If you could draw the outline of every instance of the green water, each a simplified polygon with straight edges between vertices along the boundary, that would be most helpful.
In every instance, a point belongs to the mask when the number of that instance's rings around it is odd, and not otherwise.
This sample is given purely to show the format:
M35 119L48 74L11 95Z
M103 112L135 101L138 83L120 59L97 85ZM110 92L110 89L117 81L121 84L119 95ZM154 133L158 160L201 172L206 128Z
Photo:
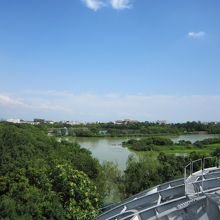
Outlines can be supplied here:
M126 167L126 163L129 156L130 155L138 156L135 153L130 151L129 149L122 147L122 142L127 140L130 138L115 138L105 137L103 138L68 138L69 141L74 141L78 142L81 146L91 151L93 156L98 159L101 163L104 161L112 161L118 164L118 167L123 171ZM202 140L207 138L220 137L220 135L206 134L192 134L190 135L182 135L174 137L170 137L174 142L178 142L180 140L184 140L194 142L198 140Z

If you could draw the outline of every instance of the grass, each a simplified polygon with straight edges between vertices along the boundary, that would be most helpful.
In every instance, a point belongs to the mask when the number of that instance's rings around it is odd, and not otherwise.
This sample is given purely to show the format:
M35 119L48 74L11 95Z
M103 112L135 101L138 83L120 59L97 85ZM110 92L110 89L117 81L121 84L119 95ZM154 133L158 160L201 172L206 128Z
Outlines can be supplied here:
M183 145L174 145L172 146L166 146L161 148L160 146L160 152L169 153L169 154L184 153L188 154L194 151L194 152L201 153L209 153L216 148L212 147L212 149L210 149L210 147L199 148L193 145L181 146Z
M162 152L168 154L174 154L174 155L179 153L182 154L188 154L188 156L191 152L195 152L199 154L208 155L212 152L217 148L220 148L220 143L216 144L208 144L201 148L197 147L196 146L192 144L186 145L180 145L176 144L169 146L157 146L157 150L151 151L137 151L133 150L131 146L129 148L129 145L125 147L128 147L130 151L134 152L137 156L142 157L146 157L156 159L160 152ZM76 138L72 137L68 137L69 141L77 141ZM64 137L63 139L65 139Z
M132 151L136 153L138 156L145 157L157 158L157 157L161 151L162 152L166 154L178 154L176 153L184 154L188 154L188 155L192 152L194 152L205 155L210 155L210 153L214 151L216 148L220 148L220 144L208 144L210 145L206 145L202 148L199 148L193 145L184 146L180 145L164 146L163 147L159 146L157 151Z

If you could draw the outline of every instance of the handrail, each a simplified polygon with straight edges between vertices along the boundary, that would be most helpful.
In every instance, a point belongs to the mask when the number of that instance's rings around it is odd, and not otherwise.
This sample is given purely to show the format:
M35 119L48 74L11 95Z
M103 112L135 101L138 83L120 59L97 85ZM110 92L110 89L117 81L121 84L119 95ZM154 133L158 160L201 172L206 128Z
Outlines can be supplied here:
M202 191L203 189L204 174L205 166L205 162L209 159L214 159L212 158L216 159L216 164L218 168L219 166L219 156L217 157L213 156L215 157L208 157L202 158L192 161L184 167L184 177L185 191L185 195L187 195L187 184L194 184L190 182L187 183L187 179L188 179L193 175L194 171L194 166L193 168L194 163L199 162L197 161L201 161L201 165L202 181ZM187 175L187 169L190 165L190 172L188 178Z
M161 206L161 204L160 205L156 205L151 207L145 208L141 210L137 210L137 212L128 216L124 217L121 219L119 220L124 220L130 217L135 217L133 216L147 211L148 211L152 209L157 210L155 209ZM177 201L184 199L186 199L186 196L182 196L182 197L177 198L164 202L162 205L166 205L171 203ZM119 214L115 215L105 220L109 220L115 218L113 219L117 218L117 216L121 215ZM125 213L129 211L128 209ZM122 213L121 214L125 214L123 213Z
M183 197L179 197L177 200L181 198L185 198L190 199L187 195L194 195L198 197L200 197L200 195L205 195L202 193L210 191L213 189L204 190L203 183L207 180L203 177L210 171L212 171L212 170L211 166L209 169L205 167L207 160L212 159L215 159L214 162L215 167L212 167L214 171L214 168L219 168L220 162L220 157L219 156L215 157L206 157L191 161L184 168L184 178L185 192L185 196ZM153 206L140 210L136 213L129 216L125 216L121 218L126 219L128 219L128 217L132 217L136 214L138 214L148 210L148 209L152 209L158 207L153 205ZM119 204L112 208L115 209L119 207L123 204L127 204L131 202L131 200L128 200L124 203L117 203ZM192 194L190 194L190 188L188 188L188 194L187 193L187 184L191 185L192 183L194 188L192 188ZM197 162L201 162L200 163L201 170L198 170L199 166L195 166L195 162L196 164ZM138 199L140 199L148 196L144 194L145 195L141 195ZM171 202L177 199L172 200L172 199L168 201L164 203L163 202L164 206L167 202ZM159 187L160 185L157 186L152 188L154 189L158 189L157 187ZM193 184L197 182L200 182L200 184ZM117 216L123 213L119 213L115 215ZM128 209L125 213L132 210ZM215 178L219 181L220 179L220 178ZM108 219L112 219L113 215ZM106 211L111 213L111 210ZM102 216L102 214L105 214L105 212L99 215ZM199 176L201 180L198 180ZM158 204L159 207L162 204ZM158 193L158 190L157 192L154 193ZM193 198L192 196L191 199Z
M131 218L138 214L139 214L143 213L152 209L154 209L156 213L156 208L162 205L156 205L154 206L140 210L135 213L122 218L122 219L119 220L128 220L126 219ZM210 192L214 189L208 189L203 192L201 191L199 191L195 194L197 194L197 199L203 199L204 197L204 192ZM165 205L173 202L176 201L186 198L188 197L185 196L183 196L172 200L170 200L162 204L163 205ZM121 214L117 214L117 215L111 217L106 220L114 219L113 218L118 216ZM194 199L190 199L187 201L194 201L195 197ZM220 178L214 178L212 179L220 180ZM215 188L218 189L220 188L220 187ZM200 196L200 194L203 195L203 196ZM130 210L125 211L127 212Z
M140 199L144 199L148 197L153 196L158 194L159 197L160 193L162 193L169 190L176 189L180 187L183 187L184 185L185 184L181 184L179 185L172 187L174 188L164 189L158 190L158 191L148 195L146 194L147 195L143 195L137 198L137 200L126 201L126 202L114 207L113 208L112 210L128 205L130 203L135 202ZM103 213L99 216L96 217L101 217L101 216L110 212L112 211L110 210L109 210L105 213L105 212ZM171 183L175 181L170 181ZM177 181L180 180L179 178ZM117 215L120 214L119 212ZM154 206L153 204L152 207Z

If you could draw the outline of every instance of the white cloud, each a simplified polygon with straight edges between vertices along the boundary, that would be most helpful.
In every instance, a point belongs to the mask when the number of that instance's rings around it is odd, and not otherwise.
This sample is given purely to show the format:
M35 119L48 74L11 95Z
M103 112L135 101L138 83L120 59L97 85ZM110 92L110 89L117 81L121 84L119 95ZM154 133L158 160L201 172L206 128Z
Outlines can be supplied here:
M130 0L110 0L110 3L114 9L119 10L121 10L131 8Z
M82 0L87 7L95 11L96 11L106 6L110 6L114 9L116 10L120 10L127 9L132 7L130 0Z
M32 119L38 117L42 117L47 119L60 120L100 121L105 121L128 118L145 121L146 120L152 121L156 120L179 121L195 120L208 121L220 121L220 116L218 110L220 107L220 96L187 96L149 95L132 95L104 94L100 95L96 94L75 94L70 92L48 91L24 92L20 93L15 96L0 95L0 116L6 118L17 118Z
M40 110L49 111L64 111L68 109L64 109L62 106L56 105L54 102L52 106L50 100L46 100L51 96L49 96L42 98L41 98L39 93L38 96L35 97L27 94L28 93L24 93L19 95L24 97L18 99L13 96L5 95L1 95L0 93L0 106L2 106L8 108L17 110L18 109L36 110L36 109ZM43 93L45 95L46 93L47 92ZM62 95L58 93L60 96ZM56 99L57 101L57 96Z
M11 96L4 95L0 95L0 105L8 105L6 106L11 105L9 106L14 105L22 105L24 104L20 101L14 98L9 97Z
M188 37L195 39L198 39L203 37L207 34L203 31L199 31L201 32L188 32Z
M83 1L87 7L95 11L99 10L100 9L105 6L105 3L101 0L83 0Z

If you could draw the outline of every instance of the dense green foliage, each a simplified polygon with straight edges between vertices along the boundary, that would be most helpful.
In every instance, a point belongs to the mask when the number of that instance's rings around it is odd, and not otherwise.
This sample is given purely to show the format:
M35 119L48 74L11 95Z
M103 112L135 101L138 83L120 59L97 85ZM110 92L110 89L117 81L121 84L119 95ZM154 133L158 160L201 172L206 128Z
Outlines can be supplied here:
M49 137L45 134L45 130L29 125L15 125L4 123L0 123L0 218L2 219L79 219L88 213L90 215L83 219L93 219L96 215L100 205L101 200L95 185L96 184L101 191L103 184L99 181L101 173L98 161L91 157L90 152L84 149L81 149L79 145L65 142L58 143L55 138Z
M96 191L96 186L92 183L84 172L73 169L70 165L64 164L66 165L57 165L52 171L51 175L52 179L53 189L56 192L60 195L62 205L67 213L67 218L72 219L89 218L95 217L97 213L97 210L99 207L98 195Z
M178 123L174 124L174 123L169 124L157 122L156 123L150 122L123 121L116 123L111 122L107 123L89 123L85 124L71 125L67 123L56 123L52 125L50 124L44 124L44 126L47 126L51 132L58 136L63 136L67 135L81 137L98 137L109 136L114 137L130 136L128 137L135 136L160 135L174 134L174 135L186 133L192 133L203 132L215 134L220 134L220 123L216 123L212 122L208 123L194 122Z
M128 161L127 167L122 178L122 182L121 186L123 186L120 191L123 191L123 196L128 197L139 192L165 182L175 179L183 177L184 167L188 164L190 160L195 160L204 156L193 152L187 157L177 157L173 155L169 154L160 153L156 159L149 157L144 157L137 161L135 158L130 158ZM194 168L196 170L196 164ZM209 165L211 164L206 164Z
M134 158L130 158L128 161L127 167L122 178L122 182L124 182L120 185L124 187L122 189L124 197L128 197L143 190L154 186L164 182L178 178L183 177L183 170L185 166L192 160L196 160L200 158L212 156L220 156L220 138L212 138L198 141L193 144L190 142L181 140L178 144L174 145L170 139L157 137L148 137L150 138L138 139L140 140L131 139L123 143L124 146L128 147L133 150L138 151L142 151L145 153L141 159L137 160ZM205 163L205 167L216 166L216 159L209 158ZM201 165L199 161L198 163L194 164L194 171L201 169ZM183 154L183 156L176 156L171 152L187 152L187 154Z
M186 141L181 141L177 144L173 144L171 140L167 138L158 136L151 136L139 140L131 139L124 143L125 146L133 147L134 150L143 151L137 153L145 153L139 159L129 158L125 172L121 173L115 164L107 162L101 166L97 160L93 158L88 150L82 148L76 143L71 143L64 141L60 142L53 136L47 136L48 128L46 124L35 126L23 124L18 124L0 123L0 219L59 219L63 220L68 219L76 220L85 219L93 219L97 214L104 200L108 202L119 200L161 183L183 176L183 168L191 160L211 155L219 155L220 151L220 138L202 140L193 144ZM185 157L177 157L173 154L165 154L164 151L174 151L176 150L186 149L189 155ZM99 129L92 123L91 127L77 128L80 132L83 130L89 129L93 134L99 132L102 127L98 123ZM65 135L68 129L64 128L59 135ZM134 129L136 125L128 125L127 129ZM203 154L205 148L210 148L209 153ZM214 161L207 161L207 165L214 164ZM71 130L73 136L73 128L67 128Z
M220 147L216 148L211 154L212 156L216 156L219 157L220 155Z
M205 139L201 141L197 141L193 144L189 141L180 140L179 142L174 144L171 139L164 137L154 136L152 137L145 138L139 139L130 139L127 141L122 143L123 146L135 151L153 151L169 153L174 153L172 154L179 153L187 153L187 154L193 151L208 153L213 150L213 147L216 148L220 147L220 138L211 138Z
M122 183L121 179L122 175L122 173L118 168L118 167L115 163L107 161L105 161L102 166L102 170L103 174L102 176L102 180L104 183L104 188L103 192L106 194L104 195L106 199L105 200L106 203L116 202L120 201L120 199L124 197L122 191L120 191L120 187Z
M205 145L214 144L220 144L220 138L207 138L209 139L205 139L201 141L196 141L194 144L195 146L200 147L204 147Z
M123 146L126 146L133 150L140 151L147 151L158 150L157 146L172 146L173 144L172 140L168 139L170 138L162 137L147 137L149 138L144 138L139 140L135 139L131 139L127 141L122 143Z

